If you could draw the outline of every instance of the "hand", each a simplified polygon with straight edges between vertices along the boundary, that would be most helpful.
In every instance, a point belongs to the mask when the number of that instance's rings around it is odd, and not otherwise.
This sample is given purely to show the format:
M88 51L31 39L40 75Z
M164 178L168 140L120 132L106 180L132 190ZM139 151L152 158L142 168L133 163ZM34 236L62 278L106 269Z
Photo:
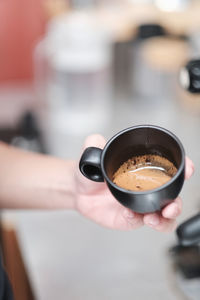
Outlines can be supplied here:
M123 206L112 196L105 183L95 183L86 178L78 171L76 175L76 187L77 191L76 204L76 208L81 214L99 224L109 228L123 230L129 230L138 228L144 225L144 224L162 232L168 232L173 231L176 227L176 218L180 215L182 208L182 201L180 197L176 198L173 202L166 206L161 212L142 214L137 213ZM104 138L100 135L92 135L87 138L85 142L84 148L92 146L103 148L105 144ZM186 168L185 177L186 179L190 178L194 170L194 166L192 162L189 158L186 158Z

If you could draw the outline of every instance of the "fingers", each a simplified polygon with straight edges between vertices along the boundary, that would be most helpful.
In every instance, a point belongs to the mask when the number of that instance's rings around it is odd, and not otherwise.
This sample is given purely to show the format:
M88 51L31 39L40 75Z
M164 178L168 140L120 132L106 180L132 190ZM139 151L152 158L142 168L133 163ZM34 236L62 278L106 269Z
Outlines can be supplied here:
M134 212L131 210L126 208L122 208L119 215L118 214L118 218L116 218L113 224L115 228L117 228L121 230L131 230L139 228L144 225L143 220L143 216L139 214Z
M176 226L176 218L181 214L182 208L182 201L180 197L177 197L172 203L168 205L163 209L161 213L152 213L144 215L143 222L144 220L144 224L153 228L158 231L165 232L169 232L175 230Z
M88 147L94 147L103 148L105 146L106 142L103 136L99 134L95 134L88 136L85 141L84 144L84 149Z
M153 214L148 214L144 215L143 222L144 220L144 224L160 232L169 232L174 231L177 225L176 220L172 219L167 219L162 217L160 214L156 213L151 213Z
M181 213L182 209L182 201L180 197L178 197L174 200L175 201L165 207L162 211L162 216L165 218L170 219L174 219L178 217Z
M114 229L126 231L136 229L142 226L143 226L143 216L130 210L130 209L125 208L121 205L115 202L113 205L109 207L105 205L106 206L102 207L102 211L101 214L99 209L98 212L95 217L95 213L93 216L96 222L111 229Z
M185 160L185 166L186 164L185 171L185 179L189 179L192 175L194 172L194 165L190 158L189 159L186 155Z

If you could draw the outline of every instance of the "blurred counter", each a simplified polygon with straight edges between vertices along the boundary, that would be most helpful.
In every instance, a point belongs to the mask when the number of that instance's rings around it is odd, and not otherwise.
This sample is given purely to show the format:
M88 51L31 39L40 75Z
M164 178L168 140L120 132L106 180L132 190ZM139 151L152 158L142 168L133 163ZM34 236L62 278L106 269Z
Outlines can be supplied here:
M20 247L36 300L64 300L68 299L79 300L113 300L130 299L178 300L183 298L178 291L167 253L169 248L175 241L175 234L162 234L147 228L143 228L132 232L121 232L108 230L100 227L74 212L56 211L52 212L40 211L20 211L16 212L4 211L3 218L10 222L14 222ZM114 114L111 127L107 129L106 137L109 137L121 129L135 124L148 123L160 125L169 129L179 136L185 147L187 155L192 158L196 166L196 172L192 179L184 185L182 196L184 205L183 212L178 223L196 213L200 206L199 197L199 182L200 162L199 141L200 116L188 110L176 99L169 99L163 95L159 102L147 102L143 99L121 100L115 103Z
M73 212L20 212L17 217L17 229L19 242L28 274L36 300L66 300L70 299L79 300L118 300L125 299L130 300L134 298L143 300L148 299L179 300L170 285L169 277L171 272L166 255L167 247L172 243L173 237L169 235L162 235L145 228L132 232L123 232L107 230L96 225ZM156 244L156 248L152 246Z

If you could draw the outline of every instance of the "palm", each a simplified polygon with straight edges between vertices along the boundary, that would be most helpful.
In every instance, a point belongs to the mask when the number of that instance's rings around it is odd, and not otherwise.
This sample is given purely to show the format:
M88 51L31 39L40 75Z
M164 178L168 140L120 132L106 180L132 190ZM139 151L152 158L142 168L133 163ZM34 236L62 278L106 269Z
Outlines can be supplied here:
M143 225L142 216L138 214L137 223L136 220L131 218L127 220L126 218L129 210L125 208L112 196L105 183L94 183L82 177L78 189L79 195L77 199L77 208L81 214L90 219L101 225L111 228L119 229L123 230L132 229L134 224L130 221L133 220L135 224L135 228L139 227Z

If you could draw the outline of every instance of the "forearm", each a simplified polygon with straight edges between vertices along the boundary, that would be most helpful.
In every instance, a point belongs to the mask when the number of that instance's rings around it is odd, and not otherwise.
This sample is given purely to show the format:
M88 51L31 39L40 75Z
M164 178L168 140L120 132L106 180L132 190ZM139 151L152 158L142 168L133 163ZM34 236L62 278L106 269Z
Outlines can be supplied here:
M25 208L29 209L33 208L40 209L73 209L75 201L75 182L74 177L76 165L74 161L69 161L45 155L37 154L20 150L16 148L0 143L0 208Z

